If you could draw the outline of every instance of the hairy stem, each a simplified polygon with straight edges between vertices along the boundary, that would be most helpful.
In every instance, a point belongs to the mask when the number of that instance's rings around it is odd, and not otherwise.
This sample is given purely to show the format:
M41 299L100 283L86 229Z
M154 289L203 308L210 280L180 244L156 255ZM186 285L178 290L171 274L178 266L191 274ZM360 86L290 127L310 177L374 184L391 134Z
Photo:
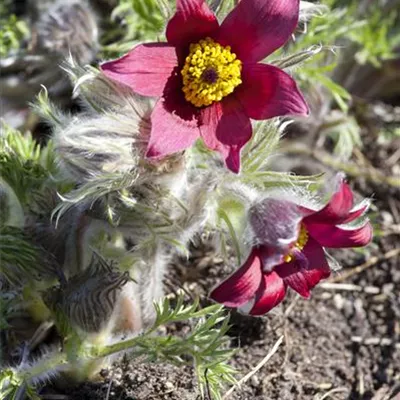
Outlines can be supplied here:
M46 375L50 372L58 369L68 363L68 358L66 353L62 352L55 352L48 356L40 359L34 364L22 369L17 375L18 380L28 382L43 375Z

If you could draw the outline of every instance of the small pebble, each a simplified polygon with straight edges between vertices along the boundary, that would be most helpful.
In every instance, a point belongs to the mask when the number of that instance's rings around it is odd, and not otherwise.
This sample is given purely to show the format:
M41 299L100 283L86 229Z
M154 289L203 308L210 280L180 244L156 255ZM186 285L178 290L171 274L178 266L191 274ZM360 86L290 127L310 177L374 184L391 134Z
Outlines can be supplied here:
M343 296L339 294L335 294L333 298L334 304L335 306L338 310L342 310L344 306L344 300Z
M251 378L251 385L254 387L259 387L260 383L260 381L257 375L253 375Z
M388 226L393 224L394 222L394 220L392 214L386 211L382 211L380 212L381 216L383 225L384 225Z

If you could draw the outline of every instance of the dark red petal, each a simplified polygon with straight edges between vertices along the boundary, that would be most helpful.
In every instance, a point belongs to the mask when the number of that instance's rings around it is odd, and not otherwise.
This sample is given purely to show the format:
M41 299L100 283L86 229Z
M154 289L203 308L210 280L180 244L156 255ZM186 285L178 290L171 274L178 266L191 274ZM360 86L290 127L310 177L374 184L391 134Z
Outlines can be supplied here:
M346 224L355 220L361 216L365 214L365 213L368 209L370 205L368 201L364 201L354 208L348 214L345 219L342 219L334 223L341 224ZM306 208L302 206L298 208L303 212L304 218L311 215L312 213L313 215L319 212L317 211ZM322 220L321 219L320 217L317 217L315 222L316 223L317 223ZM312 221L314 220L312 219L307 219L306 222L311 220Z
M213 150L220 152L224 158L227 166L232 171L236 173L240 170L240 149L250 140L252 133L252 129L250 121L246 115L240 104L235 97L231 95L223 100L201 110L200 127L200 133L207 147Z
M364 226L354 229L344 229L337 226L325 224L307 224L306 226L309 233L321 246L331 248L337 248L360 247L367 245L371 240L373 231L370 223L366 223Z
M165 43L148 43L139 45L122 57L116 60L104 63L100 67L103 72L108 78L126 85L133 89L137 93L146 96L161 96L168 79L171 75L178 64L175 48Z
M240 60L247 62L256 62L261 60L286 43L297 24L299 13L299 0L241 0L238 4L230 13L222 23L218 36L218 40L221 44L230 45Z
M198 42L199 40L208 36L213 36L218 29L219 25L217 20L213 12L209 8L204 0L177 0L176 13L170 20L168 23L166 33L168 43L178 47L185 47L192 43Z
M319 211L305 218L304 221L305 224L311 223L315 223L332 224L334 225L342 223L347 220L350 215L350 210L352 209L354 200L352 191L350 187L343 179L344 178L340 178L338 190L334 194L327 205Z
M274 66L263 64L252 64L244 66L242 73L243 84L238 87L235 92L237 99L241 102L246 113L249 117L258 120L269 119L277 116L294 115L308 115L308 107L294 80L284 71Z
M185 100L181 88L182 84L179 75L175 75L169 79L165 89L163 97L159 99L151 115L151 131L146 156L150 158L159 158L185 149L191 146L200 135L197 118L198 118L198 110Z
M306 298L310 298L310 290L318 284L320 280L329 277L330 273L330 269L325 256L323 249L320 244L311 238L309 238L308 241L301 254L296 254L294 260L288 263L282 263L274 270L281 276L285 283L302 296Z
M211 292L209 297L215 301L223 304L229 307L239 307L253 298L262 281L262 267L260 258L257 249L253 249L243 266L236 271L228 278L215 288Z
M349 212L349 213L345 219L346 220L341 221L341 224L345 224L353 221L361 216L366 212L369 207L370 204L367 202L368 203L363 202L365 203L358 205L358 207Z
M250 312L251 315L261 315L265 314L280 303L284 298L286 294L286 286L280 276L276 272L272 271L271 273L265 274L264 273L262 283L256 294L255 302Z

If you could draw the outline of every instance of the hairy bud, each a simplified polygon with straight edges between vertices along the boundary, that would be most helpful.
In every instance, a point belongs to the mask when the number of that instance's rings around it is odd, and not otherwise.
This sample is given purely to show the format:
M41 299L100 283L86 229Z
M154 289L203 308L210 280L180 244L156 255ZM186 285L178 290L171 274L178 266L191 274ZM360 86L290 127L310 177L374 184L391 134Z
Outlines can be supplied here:
M58 2L40 17L35 29L37 36L36 43L37 51L52 54L58 56L61 60L65 58L70 54L78 62L82 64L90 63L94 58L98 49L98 29L96 20L93 12L84 1L70 1L68 2Z
M64 68L76 84L74 91L81 95L87 109L86 113L71 118L68 124L54 122L57 129L54 135L55 149L63 166L63 170L73 179L79 183L83 183L112 174L130 174L133 181L139 176L138 184L150 182L171 188L174 184L173 180L176 174L180 175L183 169L184 158L182 154L172 155L162 160L150 161L146 159L145 154L151 129L150 115L152 110L152 102L112 82L99 73L78 67L72 59Z
M32 37L29 46L15 54L4 57L0 60L0 85L2 90L1 107L1 115L11 126L18 127L27 122L29 115L28 103L32 102L43 86L47 87L53 100L57 99L57 104L68 104L70 100L71 85L60 66L67 57L71 56L83 64L93 63L98 50L98 33L97 22L93 12L84 1L58 2L43 12L41 8L36 8L39 14L37 22L31 27Z
M63 284L45 295L45 300L51 309L56 310L60 310L68 319L71 324L85 332L90 333L100 332L107 325L111 318L117 303L118 294L124 286L130 279L128 272L121 273L108 264L97 255L93 255L91 263L87 269L81 273L74 276Z
M67 172L79 182L83 182L99 175L118 172L128 172L138 168L140 154L144 152L144 146L139 137L140 129L140 122L130 116L122 114L106 115L88 119L75 118L67 128L55 135L55 146L61 160Z

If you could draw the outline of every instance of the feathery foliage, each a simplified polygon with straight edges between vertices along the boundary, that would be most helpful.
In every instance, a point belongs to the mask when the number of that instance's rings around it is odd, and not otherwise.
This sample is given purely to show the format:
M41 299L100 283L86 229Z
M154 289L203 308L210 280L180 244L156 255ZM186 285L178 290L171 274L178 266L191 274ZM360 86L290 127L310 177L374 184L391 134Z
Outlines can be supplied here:
M39 268L36 268L40 262L39 249L32 245L21 229L13 227L0 227L0 259L1 263L0 276L4 278L12 285L19 286L22 280L28 277L35 278L34 271L38 272Z
M149 40L156 40L161 33L166 19L171 12L171 3L167 0L120 0L118 4L111 13L111 23L112 28L104 35L103 40L104 45L102 49L102 56L108 58L118 56L132 48L134 44L144 39Z
M173 308L167 298L155 305L156 313L156 319L152 327L141 335L127 340L104 346L97 346L89 343L85 344L81 342L78 348L74 345L65 347L67 353L59 352L52 352L45 355L31 364L24 364L15 368L4 368L0 375L0 389L8 395L15 393L25 384L32 395L34 395L32 382L38 383L47 377L56 374L60 367L68 371L68 364L77 358L82 361L86 360L99 359L117 353L125 353L131 358L141 357L145 356L148 361L168 362L177 365L194 365L202 393L208 388L217 400L221 398L221 391L225 384L236 382L234 377L235 371L226 363L232 354L232 350L227 347L227 339L225 335L229 328L228 319L222 306L214 305L201 309L198 300L185 307L183 293L177 297L176 304ZM185 322L192 326L191 331L183 338L172 336L153 336L160 326L174 322Z
M0 56L3 57L17 51L22 46L23 40L29 36L29 29L27 25L24 21L19 19L14 15L8 16L5 9L7 7L4 5L0 11Z
M2 134L0 137L0 175L14 191L23 206L29 206L29 203L32 198L32 193L42 190L46 185L55 186L54 180L57 174L57 166L51 140L43 147L37 143L29 132L24 134L2 123Z

